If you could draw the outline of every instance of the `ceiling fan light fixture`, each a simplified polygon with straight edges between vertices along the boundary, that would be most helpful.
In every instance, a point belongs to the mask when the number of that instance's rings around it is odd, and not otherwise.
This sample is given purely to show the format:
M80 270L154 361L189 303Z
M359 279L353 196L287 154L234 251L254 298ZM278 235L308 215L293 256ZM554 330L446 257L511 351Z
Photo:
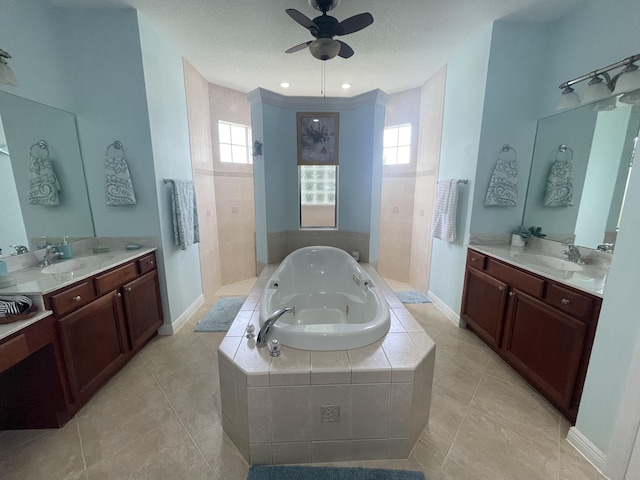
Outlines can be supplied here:
M333 9L339 5L341 0L308 0L309 5L313 8L321 12L325 11L329 11Z
M328 38L319 38L314 41L309 45L309 49L312 55L316 58L322 60L328 60L333 58L337 56L340 51L341 45L339 41Z

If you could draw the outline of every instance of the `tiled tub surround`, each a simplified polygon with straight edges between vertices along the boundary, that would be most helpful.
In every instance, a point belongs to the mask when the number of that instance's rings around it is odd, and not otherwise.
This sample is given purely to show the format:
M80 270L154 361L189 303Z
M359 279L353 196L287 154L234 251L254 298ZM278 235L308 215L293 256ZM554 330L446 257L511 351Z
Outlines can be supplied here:
M383 339L368 346L352 350L323 352L298 350L282 346L282 355L272 359L267 348L257 349L254 339L244 337L247 324L252 323L259 330L259 299L270 275L275 271L276 266L268 265L263 271L218 350L222 420L223 429L249 464L273 464L346 461L353 460L407 458L428 420L430 408L435 356L435 344L370 265L362 265L378 287L391 308L391 328Z

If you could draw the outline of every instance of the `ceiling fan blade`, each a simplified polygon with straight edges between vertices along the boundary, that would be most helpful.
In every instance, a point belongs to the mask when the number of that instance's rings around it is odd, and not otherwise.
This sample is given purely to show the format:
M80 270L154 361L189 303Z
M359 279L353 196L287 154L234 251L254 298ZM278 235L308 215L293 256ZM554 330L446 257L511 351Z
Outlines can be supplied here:
M374 20L372 15L367 12L365 13L359 14L348 18L339 23L336 27L335 31L335 35L344 35L356 32L363 29L372 24Z
M292 47L285 51L285 53L293 53L301 50L308 47L312 42L313 41L308 41Z
M318 29L317 25L310 19L305 15L298 11L294 9L286 9L285 12L295 21L304 27L308 29L315 28L317 31Z
M354 55L354 52L352 48L347 44L341 41L337 40L341 45L340 52L339 50L338 56L339 56L343 58L349 58Z

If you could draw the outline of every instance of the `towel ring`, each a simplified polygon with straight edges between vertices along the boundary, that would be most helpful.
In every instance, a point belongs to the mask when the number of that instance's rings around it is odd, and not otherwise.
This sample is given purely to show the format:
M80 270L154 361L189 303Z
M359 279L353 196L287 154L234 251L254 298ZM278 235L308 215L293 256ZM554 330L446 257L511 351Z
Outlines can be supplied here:
M503 153L509 152L510 150L514 152L514 161L517 157L517 151L513 147L508 144L504 144L501 149L500 153L498 154L498 158L500 158L500 154Z
M46 157L44 158L49 158L49 151L47 142L43 140L39 140L39 141L35 143L30 147L29 152L30 156L34 157L33 150L33 148L37 146L38 147L42 150L46 150Z
M118 150L122 150L122 156L126 156L124 148L121 142L117 140L108 146L105 152L105 156L108 157L109 155L109 149L113 147L114 149Z
M560 153L564 153L569 152L569 157L567 161L572 161L573 157L573 150L565 144L561 144L560 146L559 144L558 150L555 155L555 160L558 161L558 156Z

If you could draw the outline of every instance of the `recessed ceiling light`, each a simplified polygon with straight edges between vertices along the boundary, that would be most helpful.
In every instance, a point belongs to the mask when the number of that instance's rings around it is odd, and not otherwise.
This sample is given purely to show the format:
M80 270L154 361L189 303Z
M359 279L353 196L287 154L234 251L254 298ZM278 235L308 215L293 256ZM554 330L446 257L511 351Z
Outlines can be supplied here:
M290 86L291 85L287 82L284 82L280 83L280 85L282 88L289 88Z
M346 90L347 89L348 89L352 87L352 84L348 83L343 83L342 86L342 88Z

